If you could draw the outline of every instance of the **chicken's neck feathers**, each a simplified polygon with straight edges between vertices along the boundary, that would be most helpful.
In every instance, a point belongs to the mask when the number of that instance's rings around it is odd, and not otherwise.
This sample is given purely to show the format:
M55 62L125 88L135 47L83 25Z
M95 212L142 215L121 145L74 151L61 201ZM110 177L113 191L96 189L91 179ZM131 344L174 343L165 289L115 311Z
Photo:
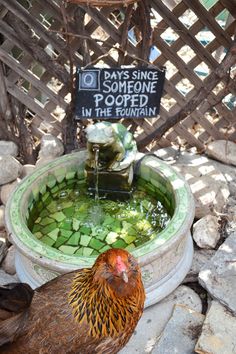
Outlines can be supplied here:
M141 287L137 286L135 294L124 297L120 297L115 294L113 290L105 280L95 281L93 269L84 269L83 272L78 272L74 279L72 287L68 297L69 303L72 307L74 317L77 323L81 323L86 322L89 326L90 330L89 334L93 337L99 338L103 336L117 337L122 332L128 328L132 328L132 323L136 323L142 312L142 303L143 295L141 289ZM140 299L140 307L137 303L137 299Z

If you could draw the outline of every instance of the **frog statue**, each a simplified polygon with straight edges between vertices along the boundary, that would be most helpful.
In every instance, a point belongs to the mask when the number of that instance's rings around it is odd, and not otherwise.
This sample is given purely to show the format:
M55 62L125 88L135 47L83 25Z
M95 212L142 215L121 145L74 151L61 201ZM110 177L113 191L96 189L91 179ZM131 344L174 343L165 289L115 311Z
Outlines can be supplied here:
M135 141L131 133L127 130L125 126L120 123L102 122L94 123L94 125L90 125L86 128L87 140L88 158L86 162L91 169L95 167L95 150L99 148L98 168L99 170L116 171L120 171L130 166L134 162L137 151L137 146Z

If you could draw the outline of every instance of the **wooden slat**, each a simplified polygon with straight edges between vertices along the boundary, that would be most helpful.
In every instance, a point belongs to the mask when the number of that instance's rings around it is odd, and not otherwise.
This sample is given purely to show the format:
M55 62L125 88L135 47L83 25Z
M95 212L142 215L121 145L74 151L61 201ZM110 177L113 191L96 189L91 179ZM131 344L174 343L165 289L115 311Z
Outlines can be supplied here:
M6 82L8 93L22 102L34 115L30 124L30 129L36 138L40 139L45 132L50 131L57 135L62 132L61 121L68 103L64 100L69 91L68 82L70 78L68 71L68 47L63 34L65 27L59 0L34 0L31 7L27 10L21 6L17 0L1 0L0 13L0 31L4 36L4 40L0 47L0 61L7 71ZM177 68L177 72L169 79L165 81L164 93L176 102L170 109L166 111L163 100L160 111L160 116L152 119L138 119L130 123L138 141L149 135L174 113L178 113L195 95L204 81L193 71L201 62L205 63L211 71L216 69L219 64L213 53L220 48L228 49L231 45L236 23L236 0L219 0L208 10L198 1L182 0L170 11L163 1L151 0L152 13L158 12L162 19L153 29L153 43L161 53L153 63L158 66L162 66L168 61ZM229 128L235 127L235 109L229 111L221 101L229 93L234 94L236 89L232 83L232 79L228 82L226 76L221 79L227 87L216 94L213 92L198 106L196 110L180 123L175 126L158 141L154 141L143 149L147 151L181 141L191 146L196 146L199 150L203 150L206 143L213 139L221 139L229 135L229 139L235 139L236 133L227 133ZM82 7L90 17L82 35L90 38L87 42L92 62L102 57L101 62L111 67L116 66L118 56L111 48L120 44L122 29L122 21L111 22L113 8L92 8L86 6ZM81 66L83 61L83 39L78 31L75 14L79 7L73 4L68 4L66 10L69 21L66 27L70 33L75 35L70 36L70 42L72 55L75 66ZM222 28L215 19L224 9L228 9L235 20L226 29ZM129 41L125 60L125 64L132 64L140 51L140 43L135 45ZM208 45L203 46L195 36L206 28L216 36ZM167 28L171 28L180 37L169 46L161 36ZM193 51L195 55L188 63L177 55L182 46L189 46ZM197 19L188 29L182 22L180 18L189 9L196 15ZM183 79L188 80L193 86L186 96L178 91L177 87ZM208 112L214 105L220 117L215 124L210 120ZM22 21L36 34L35 38L32 43L31 32L19 34L23 27ZM61 87L58 92L50 87L50 83L53 77L60 81ZM24 52L20 60L16 60L11 49L15 47L19 48ZM53 60L44 50L50 44L58 57ZM37 77L32 72L32 68L36 65L41 65L45 71ZM43 107L35 98L43 94L48 98ZM43 23L43 17L47 12L52 18L51 25ZM61 107L63 113L58 117L54 115L54 111L57 106ZM101 33L105 34L103 43L98 43L94 37L98 37ZM27 95L22 85L24 81L29 82ZM126 9L121 8L122 14ZM197 130L193 129L197 124Z
M53 101L57 104L59 103L64 109L65 109L67 105L66 104L64 100L58 95L51 90L45 85L35 76L27 70L18 62L6 53L0 48L0 60L10 67L12 67L14 71L27 80L34 86L38 88L42 92L46 95ZM9 81L9 76L8 79Z

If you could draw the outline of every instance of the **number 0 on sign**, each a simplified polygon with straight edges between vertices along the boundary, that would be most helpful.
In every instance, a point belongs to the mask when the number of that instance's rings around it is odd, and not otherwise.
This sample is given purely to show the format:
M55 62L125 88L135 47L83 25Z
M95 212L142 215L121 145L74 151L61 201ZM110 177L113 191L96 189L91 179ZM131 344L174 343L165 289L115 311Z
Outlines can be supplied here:
M147 118L155 117L159 114L161 97L162 95L165 77L165 70L160 70L148 68L132 68L120 69L108 68L106 69L90 68L84 70L78 69L77 73L76 98L76 119L103 118L111 119L130 118Z

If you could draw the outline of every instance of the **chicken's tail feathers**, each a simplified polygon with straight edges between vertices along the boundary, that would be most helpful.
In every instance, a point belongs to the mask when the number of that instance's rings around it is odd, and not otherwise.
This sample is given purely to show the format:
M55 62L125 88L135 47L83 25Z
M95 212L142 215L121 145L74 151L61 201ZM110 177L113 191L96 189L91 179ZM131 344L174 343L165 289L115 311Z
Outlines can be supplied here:
M0 287L0 346L8 342L10 342L19 334L20 330L23 326L24 319L26 318L27 312L32 300L34 292L32 288L28 284L22 283L12 283Z

